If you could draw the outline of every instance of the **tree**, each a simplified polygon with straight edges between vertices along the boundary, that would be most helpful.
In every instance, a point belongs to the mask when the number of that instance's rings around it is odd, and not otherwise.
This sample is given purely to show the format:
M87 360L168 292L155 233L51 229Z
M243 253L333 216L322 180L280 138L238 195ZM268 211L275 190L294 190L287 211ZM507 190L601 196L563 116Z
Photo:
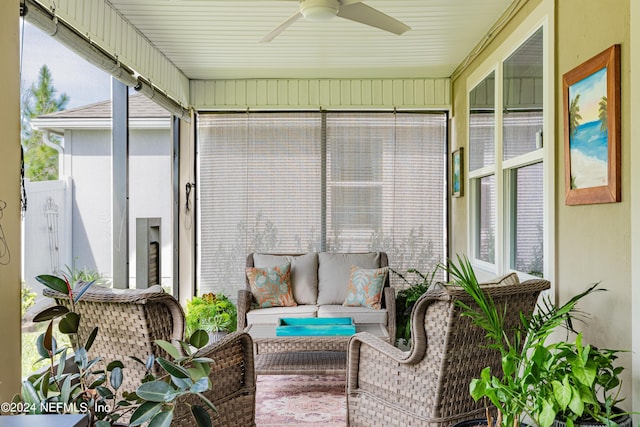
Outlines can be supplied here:
M601 122L601 126L600 128L601 132L606 132L608 129L608 110L607 105L608 105L606 96L603 96L600 101L599 104L599 119Z
M32 118L65 109L69 99L65 92L57 96L57 91L53 85L53 79L47 65L43 65L39 71L38 80L25 90L22 97L22 144L24 149L25 173L26 177L33 181L54 180L58 178L58 152L44 143L42 132L31 129L30 122ZM51 136L51 142L59 144L59 138Z
M580 94L577 94L575 98L571 101L569 109L569 123L570 135L574 135L577 133L578 127L582 118L579 113L580 109L579 104Z

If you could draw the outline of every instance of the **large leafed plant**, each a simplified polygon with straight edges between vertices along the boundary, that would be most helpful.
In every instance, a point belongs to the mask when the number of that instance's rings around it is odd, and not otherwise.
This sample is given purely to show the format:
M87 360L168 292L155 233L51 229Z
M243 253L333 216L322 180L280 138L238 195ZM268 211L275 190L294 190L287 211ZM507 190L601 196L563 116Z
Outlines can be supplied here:
M187 341L180 341L182 353L171 343L161 340L155 341L171 358L163 358L150 355L144 360L132 355L130 363L142 363L147 369L138 389L130 391L122 390L125 363L119 360L109 361L104 369L96 368L102 357L89 358L89 351L99 331L96 326L87 337L79 336L81 317L74 309L94 283L78 282L73 288L68 280L49 275L41 275L36 279L45 286L68 296L71 309L61 305L49 307L35 316L34 322L49 322L47 329L36 341L37 350L41 357L50 361L49 368L23 381L21 394L14 397L14 406L29 414L82 412L89 414L94 427L105 427L127 420L127 425L136 426L147 424L153 427L170 427L179 398L193 393L199 396L204 405L215 411L215 407L202 393L212 388L209 376L211 359L195 356L196 349L206 346L208 339L207 332L200 330L195 331ZM190 405L195 424L200 427L211 426L211 420L204 406ZM56 321L61 333L69 335L72 348L58 348L52 333ZM67 359L71 352L76 369L69 371L66 367ZM162 375L155 376L151 373L155 364L159 365Z

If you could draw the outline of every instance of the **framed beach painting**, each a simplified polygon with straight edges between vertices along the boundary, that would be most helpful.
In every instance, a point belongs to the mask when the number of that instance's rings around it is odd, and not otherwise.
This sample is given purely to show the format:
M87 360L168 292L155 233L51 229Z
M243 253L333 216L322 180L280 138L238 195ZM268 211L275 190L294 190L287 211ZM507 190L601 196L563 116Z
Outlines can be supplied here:
M463 148L461 147L452 152L452 157L451 164L452 172L451 176L452 196L455 197L461 197L463 194Z
M620 149L620 45L614 45L563 75L564 123L564 150L566 205L574 205L619 202L621 198Z

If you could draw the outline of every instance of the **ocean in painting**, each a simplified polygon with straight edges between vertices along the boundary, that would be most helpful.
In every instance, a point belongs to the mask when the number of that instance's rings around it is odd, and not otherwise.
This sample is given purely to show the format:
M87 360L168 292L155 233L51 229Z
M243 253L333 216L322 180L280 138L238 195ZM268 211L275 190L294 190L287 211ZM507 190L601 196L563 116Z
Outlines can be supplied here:
M586 188L607 185L608 179L608 132L600 130L601 122L598 120L580 124L577 128L577 133L570 137L571 163L571 173L573 178L574 188Z
M460 193L461 180L460 173L461 169L460 160L460 156L459 155L453 157L453 192L457 194L458 193Z

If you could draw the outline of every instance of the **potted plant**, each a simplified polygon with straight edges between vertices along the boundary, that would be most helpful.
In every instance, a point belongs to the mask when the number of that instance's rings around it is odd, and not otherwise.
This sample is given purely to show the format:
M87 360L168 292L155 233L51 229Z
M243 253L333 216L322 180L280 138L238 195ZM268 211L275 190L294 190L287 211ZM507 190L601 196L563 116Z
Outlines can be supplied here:
M208 293L201 296L202 297L195 296L187 302L185 318L187 335L188 335L199 329L207 332L212 340L216 341L223 335L236 330L237 326L237 310L235 305L231 302L227 296L223 294Z
M475 400L488 399L496 409L494 418L489 414L483 424L508 427L518 427L525 415L538 427L547 427L559 422L571 427L586 419L593 425L620 426L631 425L631 417L614 408L619 401L617 396L622 368L613 366L618 350L600 350L582 343L582 334L577 333L575 339L547 344L547 338L560 327L566 326L570 333L574 333L573 324L577 314L576 305L584 297L594 292L604 290L594 284L559 307L553 304L548 297L544 297L537 310L531 315L520 314L520 324L518 330L504 330L504 310L498 308L489 295L482 290L468 259L458 257L458 266L452 263L443 267L450 275L451 283L464 289L474 301L472 305L459 301L464 314L487 333L488 347L500 352L502 359L502 372L491 372L489 367L483 369L478 378L471 380L470 393Z
M396 293L396 335L398 346L410 345L411 331L411 312L417 300L426 292L431 288L438 268L436 268L431 272L425 275L416 269L409 269L404 274L392 269L390 271L397 275L408 287L401 290ZM411 281L407 277L412 274L415 280Z
M21 394L14 396L13 403L20 413L32 414L55 413L59 414L76 413L88 413L92 426L101 427L120 425L138 426L148 422L155 426L170 426L177 401L184 395L197 394L204 404L215 411L214 405L201 394L212 387L208 375L212 359L195 356L196 350L205 346L209 340L205 331L195 331L188 341L179 343L184 355L170 342L159 340L154 342L166 351L172 360L150 356L144 361L132 355L132 360L145 366L147 371L138 388L129 392L121 389L125 365L121 360L110 361L103 370L95 368L101 357L89 358L88 353L98 333L98 327L94 328L86 338L79 335L80 315L73 309L95 282L78 282L73 288L68 280L48 275L42 275L35 278L42 284L69 297L70 309L60 305L48 307L34 317L34 322L49 322L46 330L36 341L37 350L42 358L50 361L49 368L33 375L23 382ZM211 426L211 420L203 406L192 404L191 409L196 426ZM69 335L72 348L58 348L53 333L54 321L58 322L58 329L63 334ZM157 363L164 374L157 377L152 374L152 368ZM72 357L66 358L71 351ZM127 424L121 423L126 418Z
M536 360L537 366L547 367L540 370L539 381L540 388L538 392L545 404L549 405L549 421L552 413L556 413L552 424L559 427L579 425L585 426L602 425L620 425L631 426L631 417L619 410L616 405L623 400L619 398L620 375L624 369L614 364L617 357L618 350L602 349L583 344L583 337L580 332L573 342L558 342L549 346L549 352L542 354Z

